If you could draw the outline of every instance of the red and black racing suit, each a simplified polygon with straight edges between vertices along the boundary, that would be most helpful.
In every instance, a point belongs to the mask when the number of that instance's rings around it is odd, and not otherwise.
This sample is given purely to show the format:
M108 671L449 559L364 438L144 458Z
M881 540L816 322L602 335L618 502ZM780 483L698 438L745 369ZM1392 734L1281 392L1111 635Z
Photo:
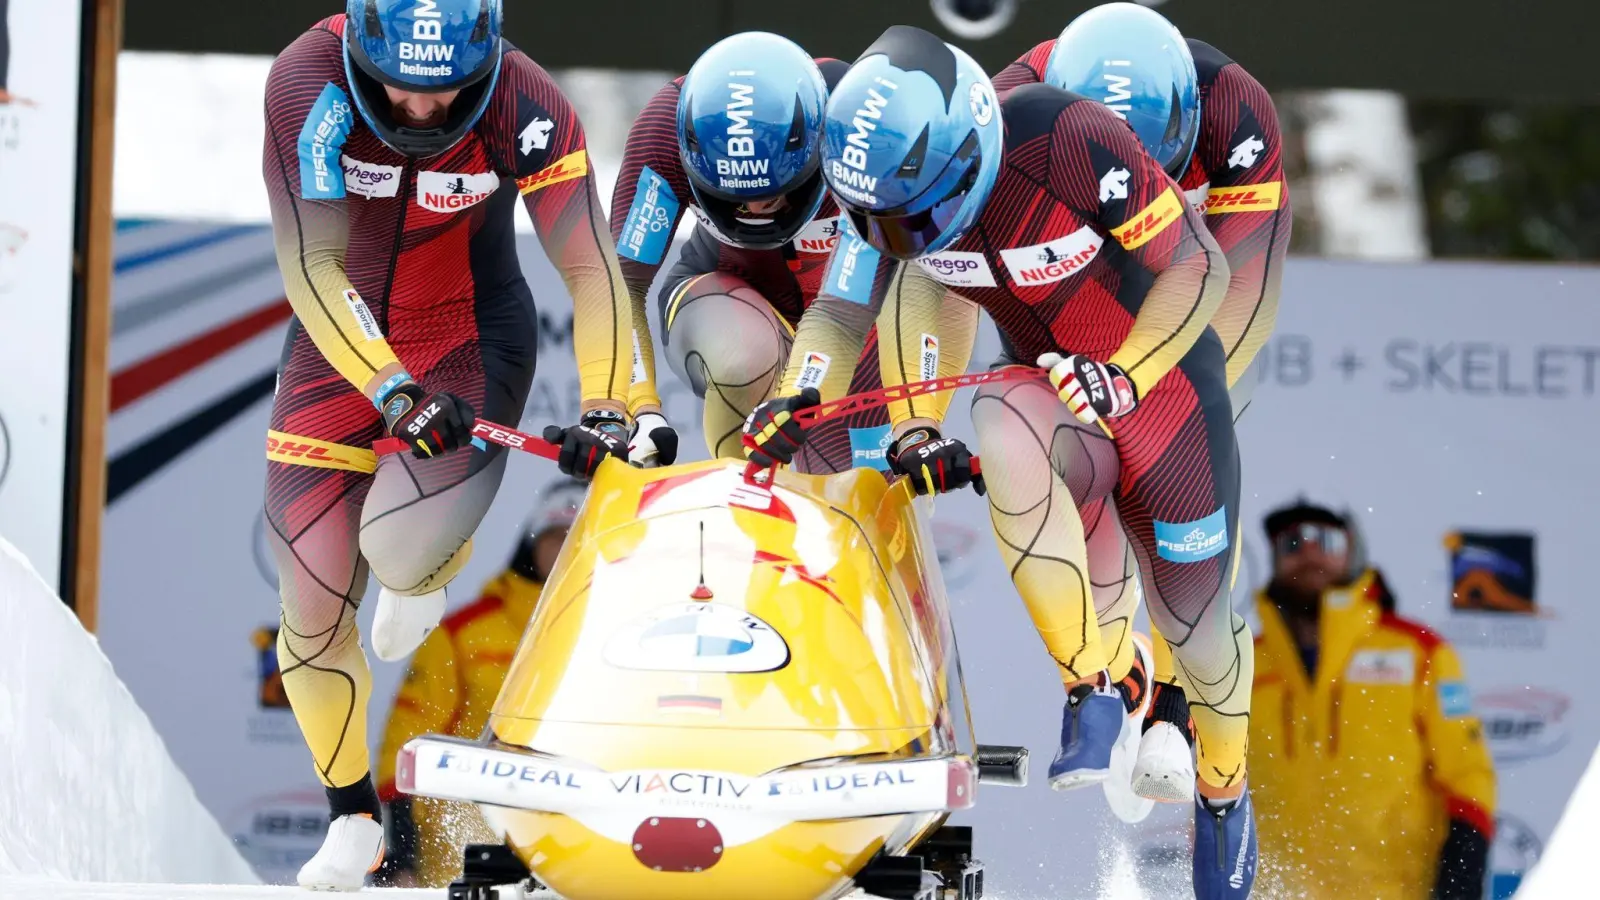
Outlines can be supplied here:
M1227 287L1228 269L1223 254L1174 181L1149 157L1128 127L1102 104L1041 84L1012 91L1000 104L1006 131L1002 169L980 220L953 247L905 265L881 257L852 232L842 238L823 291L800 324L790 362L791 372L815 349L845 351L860 338L866 313L875 315L886 346L913 347L934 328L929 298L949 288L989 312L1015 360L1028 366L1046 352L1078 353L1122 367L1135 385L1139 402L1132 412L1108 422L1115 438L1078 422L1048 384L1040 380L984 386L972 404L996 539L1020 593L1064 680L1069 684L1114 667L1095 623L1083 524L1096 522L1113 499L1133 546L1152 617L1171 641L1192 689L1203 779L1222 788L1242 777L1251 683L1252 642L1247 625L1230 608L1228 593L1237 544L1238 468L1222 343L1208 324ZM912 407L895 412L895 421L930 414ZM870 295L861 275L872 271Z
M286 293L295 313L288 329L267 442L266 518L278 566L283 619L278 648L285 688L325 785L345 788L368 776L366 717L370 680L354 616L370 572L400 596L426 593L447 584L468 556L474 532L497 490L506 462L502 449L491 444L421 460L404 453L377 459L369 448L385 431L371 396L401 369L429 391L448 391L466 400L485 419L516 425L531 387L537 343L533 299L519 267L513 239L513 211L520 192L546 250L574 298L574 334L585 407L624 408L628 390L627 339L630 310L591 175L583 130L567 99L544 70L507 44L489 105L469 134L444 153L421 159L404 157L381 142L354 109L344 61L343 14L325 19L292 43L272 65L266 90L263 170Z
M818 292L829 255L838 240L841 219L830 195L817 214L791 241L779 249L751 250L726 239L694 204L675 135L682 77L663 86L646 106L631 129L611 210L611 228L634 307L634 322L644 323L646 298L684 212L693 210L699 222L657 292L665 355L672 370L705 401L703 425L706 444L714 457L742 458L741 428L748 413L777 392L797 322ZM803 471L825 474L863 465L887 471L888 413L881 406L814 427L795 463ZM949 375L965 371L977 317L973 306L957 301L947 310L947 327L954 336L966 330L965 354L951 352L943 363ZM853 393L881 388L876 329L867 338L848 389ZM631 404L635 413L659 403L654 385L654 356L646 333L637 338L648 380L635 384ZM836 59L816 59L830 90L849 66ZM822 354L801 375L809 385L823 377L835 360Z

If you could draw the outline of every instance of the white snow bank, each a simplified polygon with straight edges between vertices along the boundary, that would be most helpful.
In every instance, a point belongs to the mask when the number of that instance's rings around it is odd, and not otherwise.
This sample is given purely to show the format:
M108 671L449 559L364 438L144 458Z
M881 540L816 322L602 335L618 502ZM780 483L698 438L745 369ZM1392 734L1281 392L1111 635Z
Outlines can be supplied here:
M162 741L91 636L18 551L0 537L0 633L6 640L0 655L0 883L10 876L33 876L82 881L260 883L170 758ZM170 648L151 648L149 652L171 652Z
M1516 894L1516 900L1562 900L1582 896L1594 896L1594 848L1600 841L1600 749L1597 749L1569 802L1542 856Z

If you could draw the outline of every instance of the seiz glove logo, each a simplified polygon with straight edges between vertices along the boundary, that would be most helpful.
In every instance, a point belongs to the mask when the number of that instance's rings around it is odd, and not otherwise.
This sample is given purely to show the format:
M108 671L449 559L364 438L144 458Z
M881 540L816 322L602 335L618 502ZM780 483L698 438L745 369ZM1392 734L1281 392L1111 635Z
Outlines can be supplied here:
M1110 409L1104 383L1100 375L1101 365L1086 357L1079 356L1076 361L1075 373L1078 380L1088 392L1090 403L1100 415L1109 415Z
M931 456L938 454L943 450L954 446L956 442L954 439L941 439L918 446L916 450L918 457L925 460Z
M621 446L621 440L609 432L608 426L602 425L598 426L590 425L582 425L580 430L593 436L609 450L614 450Z
M406 425L407 432L413 435L419 435L433 417L441 411L437 402L432 402Z

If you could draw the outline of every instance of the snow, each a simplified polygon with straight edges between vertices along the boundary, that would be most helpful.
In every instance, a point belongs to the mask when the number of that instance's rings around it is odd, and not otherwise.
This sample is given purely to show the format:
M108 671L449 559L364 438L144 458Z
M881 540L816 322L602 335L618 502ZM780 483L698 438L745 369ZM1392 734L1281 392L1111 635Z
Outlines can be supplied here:
M253 884L259 881L195 794L150 723L93 639L17 549L0 537L0 635L7 636L5 652L0 652L0 877L29 876L71 881L218 882ZM19 897L17 892L0 889L0 897Z

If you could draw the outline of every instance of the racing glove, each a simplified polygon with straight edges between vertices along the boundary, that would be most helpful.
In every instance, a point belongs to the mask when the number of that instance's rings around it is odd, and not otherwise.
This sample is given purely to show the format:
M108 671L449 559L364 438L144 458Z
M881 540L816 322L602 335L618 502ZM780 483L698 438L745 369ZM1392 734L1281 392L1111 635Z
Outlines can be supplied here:
M661 414L651 412L640 414L636 417L628 450L628 460L633 465L644 468L671 465L675 460L678 447L678 434Z
M887 456L890 469L898 474L907 476L917 494L941 493L957 490L970 484L980 496L987 492L982 475L973 471L973 456L961 439L943 438L937 428L921 427L909 431L894 442Z
M1049 370L1049 378L1059 397L1083 424L1093 424L1100 420L1120 417L1132 412L1137 406L1137 392L1132 381L1120 367L1107 363L1101 363L1080 354L1064 355L1046 352L1037 359L1038 365Z
M628 458L627 426L623 415L612 410L596 409L584 414L577 426L564 428L553 425L545 427L543 434L545 440L560 447L560 452L557 462L559 470L564 474L581 479L590 479L606 456L613 456L626 462Z
M757 406L746 419L742 441L746 457L752 462L764 468L790 463L805 441L804 428L795 416L799 411L820 405L820 394L815 387L807 387L797 395L770 399Z
M428 393L414 381L406 381L383 396L381 411L388 434L400 439L410 447L413 456L420 459L431 458L469 445L476 419L474 410L468 402L457 396L446 392Z

